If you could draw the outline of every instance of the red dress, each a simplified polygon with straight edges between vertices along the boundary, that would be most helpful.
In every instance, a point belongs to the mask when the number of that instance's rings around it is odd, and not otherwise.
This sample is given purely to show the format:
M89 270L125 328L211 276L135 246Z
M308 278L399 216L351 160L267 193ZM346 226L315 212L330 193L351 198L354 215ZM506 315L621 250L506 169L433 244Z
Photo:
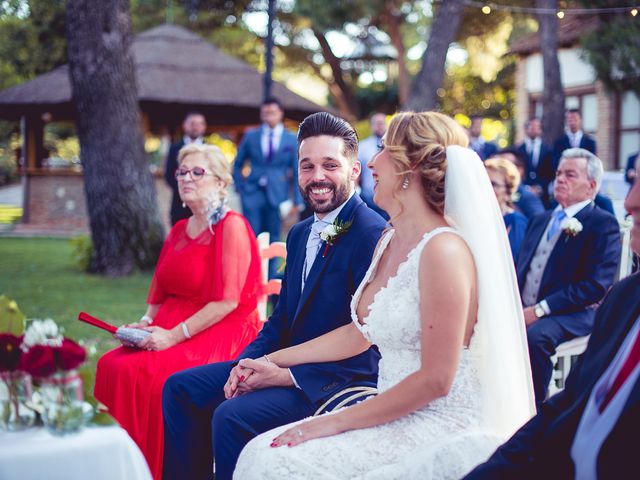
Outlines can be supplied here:
M255 338L261 326L256 308L261 282L261 263L257 242L248 222L240 214L230 211L213 229L213 235L208 229L192 240L186 233L187 220L180 221L172 229L164 244L150 289L147 304L161 304L152 324L169 330L213 301L230 300L238 301L238 307L224 318L191 338L163 351L149 351L123 347L119 347L107 353L98 360L94 394L97 399L108 407L110 414L125 428L141 449L145 456L155 479L160 479L162 475L163 441L163 423L161 403L161 392L166 379L175 372L209 363L233 359Z

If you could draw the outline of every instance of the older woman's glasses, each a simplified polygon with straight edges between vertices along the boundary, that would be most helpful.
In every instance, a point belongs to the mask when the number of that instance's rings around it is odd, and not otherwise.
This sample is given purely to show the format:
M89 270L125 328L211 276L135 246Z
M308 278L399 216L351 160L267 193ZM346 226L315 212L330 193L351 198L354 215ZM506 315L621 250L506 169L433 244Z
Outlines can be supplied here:
M191 169L181 168L177 169L175 173L175 178L178 180L185 180L188 174L191 178L194 182L200 180L206 175L214 175L212 172L208 172L204 169L200 167L195 167Z

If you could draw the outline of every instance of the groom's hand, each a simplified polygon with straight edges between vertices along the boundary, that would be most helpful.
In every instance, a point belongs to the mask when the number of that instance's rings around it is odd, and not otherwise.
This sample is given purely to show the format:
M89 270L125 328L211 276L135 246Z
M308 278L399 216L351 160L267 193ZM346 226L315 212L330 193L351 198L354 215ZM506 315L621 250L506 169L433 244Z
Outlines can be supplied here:
M252 371L243 367L237 364L231 371L227 382L224 387L225 398L229 399L237 395L237 389L239 384L245 380L245 378L252 374Z
M293 386L293 382L288 369L279 367L275 364L261 360L244 359L239 362L238 367L244 368L243 372L251 372L245 376L244 381L238 382L236 395L247 393L255 390L277 386Z

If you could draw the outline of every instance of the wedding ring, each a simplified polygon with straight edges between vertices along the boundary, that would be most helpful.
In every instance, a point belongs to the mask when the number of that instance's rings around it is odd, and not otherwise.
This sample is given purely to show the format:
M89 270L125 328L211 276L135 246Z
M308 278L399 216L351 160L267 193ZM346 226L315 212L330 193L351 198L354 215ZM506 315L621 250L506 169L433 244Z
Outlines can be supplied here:
M298 428L297 431L298 436L301 437L303 436L303 434L302 430Z

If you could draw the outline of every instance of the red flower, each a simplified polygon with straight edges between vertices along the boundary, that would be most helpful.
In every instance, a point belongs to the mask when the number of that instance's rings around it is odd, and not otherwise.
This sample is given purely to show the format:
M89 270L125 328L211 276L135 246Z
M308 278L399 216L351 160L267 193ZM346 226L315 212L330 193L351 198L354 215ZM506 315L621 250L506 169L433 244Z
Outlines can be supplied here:
M29 350L22 355L21 364L21 369L35 377L46 377L56 372L56 363L54 349L56 348L44 345L33 345Z
M61 347L56 348L58 355L57 367L62 370L66 371L75 369L83 363L86 358L86 352L84 348L71 340L64 338Z
M35 377L47 377L59 370L66 371L75 369L83 363L86 357L86 353L83 347L68 339L64 338L61 346L57 347L42 345L35 345L29 348L27 352L22 355L21 365L21 369Z
M18 367L22 351L20 349L20 345L23 339L12 334L6 334L0 333L0 371L15 371Z

